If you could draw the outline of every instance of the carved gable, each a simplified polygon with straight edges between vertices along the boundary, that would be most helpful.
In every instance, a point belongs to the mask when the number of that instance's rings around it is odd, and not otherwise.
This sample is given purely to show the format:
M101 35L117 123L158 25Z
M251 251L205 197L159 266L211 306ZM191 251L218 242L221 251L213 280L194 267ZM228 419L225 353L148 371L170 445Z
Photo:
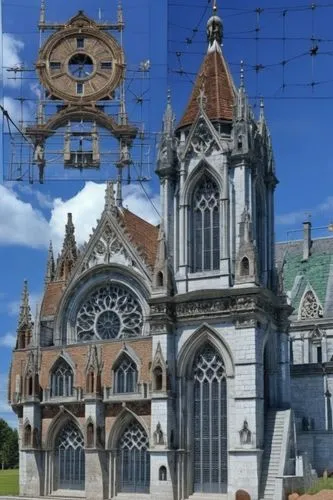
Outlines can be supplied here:
M184 156L188 155L192 155L207 156L214 151L219 151L222 149L218 135L213 126L203 112L199 116L194 124L186 142Z
M105 211L94 232L90 240L81 254L81 260L78 265L74 280L78 278L82 273L98 265L117 264L123 265L129 267L135 267L137 271L146 276L151 274L145 262L141 256L137 248L133 245L131 240L126 231L119 220L117 216Z

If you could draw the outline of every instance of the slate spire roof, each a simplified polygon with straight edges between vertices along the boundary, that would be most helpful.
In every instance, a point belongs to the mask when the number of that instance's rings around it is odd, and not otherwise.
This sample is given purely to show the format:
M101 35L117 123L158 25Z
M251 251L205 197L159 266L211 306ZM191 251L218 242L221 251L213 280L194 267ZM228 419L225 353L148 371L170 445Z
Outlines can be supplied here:
M203 89L207 98L206 113L208 117L211 121L223 120L232 122L233 119L236 91L234 83L229 69L221 48L223 33L223 25L222 21L216 14L216 5L213 6L213 16L208 20L207 27L208 50L197 76L188 104L177 128L179 129L193 124L199 112L199 101L200 93Z

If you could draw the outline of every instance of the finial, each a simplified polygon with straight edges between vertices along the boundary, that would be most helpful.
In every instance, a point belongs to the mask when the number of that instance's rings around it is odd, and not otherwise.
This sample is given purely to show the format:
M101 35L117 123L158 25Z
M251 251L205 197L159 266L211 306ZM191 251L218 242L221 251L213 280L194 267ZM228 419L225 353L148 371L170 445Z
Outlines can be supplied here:
M120 0L118 2L117 16L118 26L119 24L121 31L124 27L124 19L123 14L122 1Z
M113 213L114 212L116 207L116 203L114 193L114 185L112 181L107 181L106 185L105 196L105 205L104 209L105 211Z
M244 67L244 62L245 61L241 60L240 65L240 88L244 89L245 88L245 84Z
M261 121L265 120L265 108L264 99L262 96L260 99L260 119Z
M216 0L213 0L213 13L212 17L208 20L207 27L207 37L209 44L208 48L208 52L212 52L216 51L221 52L221 47L223 36L223 24L221 18L217 16L217 4Z
M172 135L172 134L174 130L175 116L173 112L171 100L171 90L172 89L168 88L167 95L167 104L163 119L163 134L166 135Z
M41 0L40 15L40 20L39 24L41 28L42 27L45 25L46 21L46 0Z
M45 285L46 285L54 280L55 272L55 263L54 258L52 241L50 241L48 253L47 265L46 272L45 281Z
M23 289L21 297L21 302L19 316L18 326L20 327L24 325L31 325L32 320L31 311L29 303L29 299L28 282L27 280L24 280Z

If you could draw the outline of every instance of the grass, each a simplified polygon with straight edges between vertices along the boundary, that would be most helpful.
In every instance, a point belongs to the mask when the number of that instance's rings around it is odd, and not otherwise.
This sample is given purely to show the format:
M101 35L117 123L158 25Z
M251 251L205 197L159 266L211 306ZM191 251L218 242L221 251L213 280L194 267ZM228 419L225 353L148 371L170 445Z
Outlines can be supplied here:
M333 490L333 479L332 477L330 478L321 478L306 492L309 494L315 494L323 490Z
M0 495L19 495L19 469L14 469L12 470L0 470Z

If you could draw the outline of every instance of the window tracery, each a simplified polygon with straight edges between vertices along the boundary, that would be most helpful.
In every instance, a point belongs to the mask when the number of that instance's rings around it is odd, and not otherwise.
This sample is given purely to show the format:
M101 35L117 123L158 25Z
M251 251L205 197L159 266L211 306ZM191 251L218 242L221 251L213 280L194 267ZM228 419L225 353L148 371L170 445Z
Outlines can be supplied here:
M200 180L193 194L192 206L193 214L193 268L194 272L210 270L215 270L219 268L220 250L220 227L219 190L217 184L206 173Z
M227 482L227 403L225 366L222 359L212 345L207 342L196 356L193 367L194 391L193 423L194 431L194 492L225 492Z
M73 372L71 368L65 360L60 360L56 365L52 372L51 379L51 397L69 397L73 395L73 382L74 376Z
M120 338L126 338L139 336L142 332L143 320L143 314L142 309L138 300L133 293L123 286L114 284L109 284L93 291L88 297L82 305L77 315L76 328L77 337L78 341L89 341L95 338L102 340L106 340Z
M127 356L123 356L120 363L115 371L115 393L131 393L136 392L137 383L137 379L138 375L136 366L134 362Z
M302 320L318 318L323 318L323 310L322 306L318 301L313 291L309 289L305 294L301 306L300 317Z
M56 471L56 476L59 489L84 489L85 473L84 438L82 434L73 422L68 422L60 432L56 440L55 446L56 450L56 459L55 463Z
M119 445L122 466L121 469L121 473L120 490L123 492L149 492L150 474L150 459L148 451L149 443L147 435L139 423L133 421L125 430L120 440Z

